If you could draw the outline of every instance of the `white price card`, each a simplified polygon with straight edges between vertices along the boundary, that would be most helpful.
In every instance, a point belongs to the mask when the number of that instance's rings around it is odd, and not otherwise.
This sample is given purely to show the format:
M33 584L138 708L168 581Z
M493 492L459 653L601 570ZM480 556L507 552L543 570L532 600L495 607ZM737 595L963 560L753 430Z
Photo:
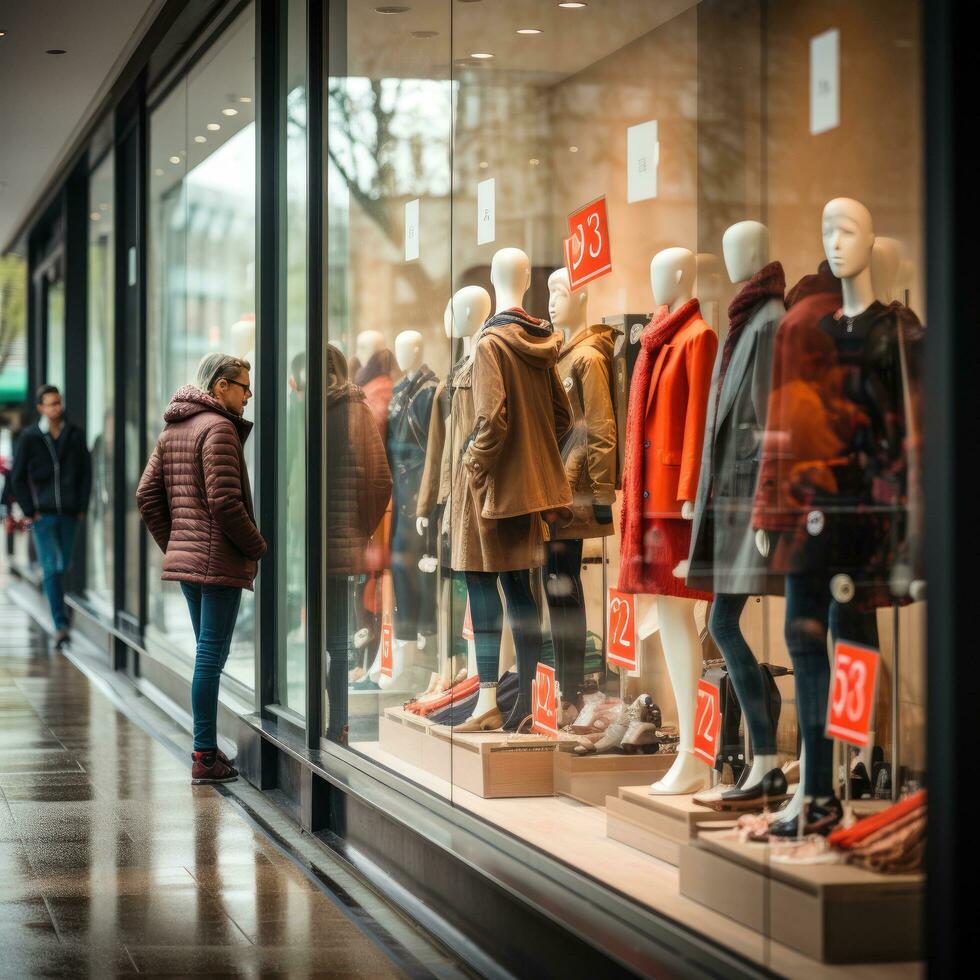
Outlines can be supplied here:
M414 199L405 203L405 239L404 243L405 261L412 261L419 259L419 233L420 203L419 199Z
M832 29L812 38L810 44L810 132L814 135L836 128L840 123L840 68L839 64L840 44L840 33L838 29Z
M655 119L627 128L627 153L628 169L627 198L629 204L657 197L658 187L657 175L659 162L658 124Z
M495 242L495 179L490 179L479 182L477 188L477 244L481 245Z

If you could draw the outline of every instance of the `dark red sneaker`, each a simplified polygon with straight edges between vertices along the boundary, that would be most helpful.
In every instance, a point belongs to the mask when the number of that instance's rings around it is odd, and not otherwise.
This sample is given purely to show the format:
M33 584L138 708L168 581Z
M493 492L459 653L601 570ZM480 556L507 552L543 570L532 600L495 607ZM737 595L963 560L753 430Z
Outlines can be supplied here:
M236 779L238 775L237 771L220 758L220 754L214 750L203 752L196 751L192 753L193 762L192 769L192 784L196 785L228 782Z
M219 749L217 749L217 756L218 760L225 764L235 776L239 775L239 772L230 759Z

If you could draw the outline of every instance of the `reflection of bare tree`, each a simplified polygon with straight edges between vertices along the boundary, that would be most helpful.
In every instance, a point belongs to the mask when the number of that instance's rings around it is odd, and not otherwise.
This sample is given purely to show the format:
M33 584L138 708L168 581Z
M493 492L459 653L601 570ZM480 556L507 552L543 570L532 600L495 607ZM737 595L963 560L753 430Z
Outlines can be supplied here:
M8 254L0 257L0 371L3 370L20 341L24 338L26 323L26 263L22 257L14 254Z

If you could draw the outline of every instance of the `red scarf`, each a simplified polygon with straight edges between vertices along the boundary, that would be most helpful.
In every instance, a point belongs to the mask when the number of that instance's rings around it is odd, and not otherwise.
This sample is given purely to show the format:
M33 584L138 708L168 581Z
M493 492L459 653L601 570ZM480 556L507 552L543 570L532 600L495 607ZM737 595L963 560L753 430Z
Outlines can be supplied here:
M643 447L647 407L652 376L661 349L695 316L701 315L698 299L691 299L671 314L666 306L658 308L641 335L641 349L634 366L630 385L623 484L623 526L621 548L620 588L626 591L635 591L638 586L643 564L643 493L646 453Z

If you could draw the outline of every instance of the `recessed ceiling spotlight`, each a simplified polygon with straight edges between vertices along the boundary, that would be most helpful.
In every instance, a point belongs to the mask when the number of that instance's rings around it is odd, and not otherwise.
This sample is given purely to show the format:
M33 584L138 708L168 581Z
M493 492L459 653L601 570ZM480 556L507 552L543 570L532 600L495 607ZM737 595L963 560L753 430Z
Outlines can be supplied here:
M240 96L238 101L243 104L249 104L252 102L252 98L248 96Z
M572 145L568 147L569 151L569 152L576 153L577 153L579 149L578 146Z
M522 28L518 29L516 33L520 35L538 35L542 33L541 29L533 28Z
M46 53L50 55L62 55L66 53L66 49L47 49Z
M430 39L438 36L439 32L431 30L420 30L416 31L412 31L410 36L416 39Z
M0 30L0 38L5 37L6 35L6 31Z
M481 60L487 60L493 58L494 56L492 53L480 52L470 54L470 58Z
M221 128L220 124L211 122L206 125L207 130L212 131L217 131Z
M407 6L399 5L388 5L386 6L380 6L375 8L375 11L384 15L392 15L401 14L409 11L411 8Z
M207 139L206 136L198 135L194 137L195 143L205 143Z
M532 166L537 166L540 164L540 160L537 158L531 158L528 163Z
M486 161L480 161L479 166L480 169L486 169L489 167L489 163Z
M102 216L100 212L95 211L90 214L90 219L93 221L100 221Z
M579 0L571 1L573 0L563 0L557 4L560 8L571 9L579 9L587 6L587 2L579 2Z
M221 110L223 115L230 117L234 116L238 114L238 109L227 107Z
M169 162L174 165L180 164L181 160L180 155L173 155L169 158Z
M154 175L157 177L163 176L165 171L161 168L156 168L154 171Z

